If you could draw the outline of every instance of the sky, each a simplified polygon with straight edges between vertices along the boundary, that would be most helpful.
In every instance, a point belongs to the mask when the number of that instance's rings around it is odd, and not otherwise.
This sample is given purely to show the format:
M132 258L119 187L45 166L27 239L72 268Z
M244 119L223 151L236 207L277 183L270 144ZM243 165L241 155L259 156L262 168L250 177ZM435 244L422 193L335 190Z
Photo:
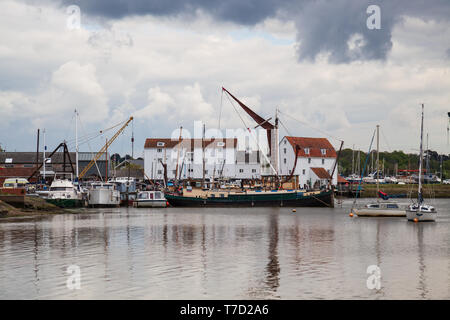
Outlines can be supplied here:
M446 154L450 153L447 137L448 115L450 108L450 0L351 1L347 0L231 0L227 1L211 0L128 0L0 0L0 146L8 151L36 151L36 130L45 131L45 141L50 151L65 139L74 148L75 126L74 109L79 112L78 135L96 138L82 140L80 151L98 151L104 142L114 134L118 124L133 116L134 120L110 147L110 152L131 153L131 133L135 136L134 157L142 156L145 139L152 137L178 137L181 125L185 136L194 135L194 123L204 122L208 131L255 127L250 118L235 109L221 88L226 88L264 118L273 118L278 107L281 122L280 135L327 137L337 149L342 139L345 147L367 150L376 124L380 125L380 149L385 151L402 150L408 153L417 153L419 148L420 104L425 103L425 130L430 148ZM379 7L379 28L368 28L368 22L375 13L367 8L374 5Z

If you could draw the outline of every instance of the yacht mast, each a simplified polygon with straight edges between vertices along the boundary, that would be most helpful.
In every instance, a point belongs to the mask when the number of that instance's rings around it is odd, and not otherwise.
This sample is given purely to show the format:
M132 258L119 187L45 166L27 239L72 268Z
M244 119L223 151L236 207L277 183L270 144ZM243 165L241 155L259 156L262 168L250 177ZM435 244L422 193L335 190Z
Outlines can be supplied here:
M418 201L419 205L422 204L423 200L422 195L422 173L423 153L423 129L424 109L424 104L422 104L421 126L420 145L420 152L419 171L419 176L418 174L419 179L418 184L419 184L418 191Z
M272 164L276 175L278 176L279 172L279 142L278 115L278 108L276 108L275 117L275 122L274 129L272 129L273 133L271 136L272 141L271 142L271 147L270 154L271 158L270 161Z
M379 125L376 126L377 130L377 157L376 161L377 169L376 179L377 189L377 200L379 200L379 195L378 197L379 191Z
M78 153L79 149L78 144L78 113L76 109L75 110L75 130L76 148L76 180L78 181L79 172L78 159Z

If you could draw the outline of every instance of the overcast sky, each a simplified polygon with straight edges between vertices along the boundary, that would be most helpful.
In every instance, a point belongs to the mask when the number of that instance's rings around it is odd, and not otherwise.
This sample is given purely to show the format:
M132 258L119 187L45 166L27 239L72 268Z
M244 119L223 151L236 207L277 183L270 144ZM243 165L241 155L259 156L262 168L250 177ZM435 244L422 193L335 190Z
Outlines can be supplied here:
M367 150L376 123L381 125L381 149L390 151L418 152L420 103L425 103L425 130L429 135L430 148L448 154L450 147L447 143L447 113L450 109L450 0L353 1L347 0L283 0L178 0L174 1L114 0L0 0L0 146L10 151L32 151L36 149L36 130L45 128L48 149L52 150L62 139L73 140L75 132L73 110L77 108L80 115L79 135L95 132L112 126L134 115L135 155L141 156L145 138L178 135L180 125L193 133L194 121L204 121L208 128L217 128L220 119L221 128L244 128L243 124L226 97L221 98L222 85L264 117L273 117L277 106L281 111L281 135L328 137L336 147L342 138L347 146ZM367 29L366 19L371 15L366 12L368 5L378 5L381 10L381 29ZM130 153L131 125L110 148L111 152ZM97 151L106 138L115 132L111 132L80 146L82 151ZM80 28L76 28L76 14L67 10L70 5L79 5L81 15ZM246 124L251 125L250 118L244 117Z

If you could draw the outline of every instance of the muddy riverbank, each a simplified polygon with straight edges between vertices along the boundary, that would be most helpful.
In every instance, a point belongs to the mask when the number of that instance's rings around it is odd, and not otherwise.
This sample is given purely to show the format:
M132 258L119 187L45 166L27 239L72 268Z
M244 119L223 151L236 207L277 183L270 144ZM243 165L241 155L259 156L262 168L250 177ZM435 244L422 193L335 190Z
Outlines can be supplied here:
M55 214L68 213L69 211L58 207L52 204L48 203L43 199L36 197L32 197L26 196L22 207L16 207L5 202L0 200L0 218L16 217L25 216L31 216L42 215Z

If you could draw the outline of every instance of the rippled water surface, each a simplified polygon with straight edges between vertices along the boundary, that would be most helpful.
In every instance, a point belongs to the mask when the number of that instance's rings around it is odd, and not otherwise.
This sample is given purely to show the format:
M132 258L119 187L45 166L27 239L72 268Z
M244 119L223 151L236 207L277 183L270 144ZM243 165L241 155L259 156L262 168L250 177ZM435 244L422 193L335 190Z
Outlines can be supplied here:
M348 217L350 202L344 202L343 208L298 208L295 213L288 208L254 208L198 209L194 208L138 209L133 208L82 210L78 213L35 218L0 219L0 299L119 299L353 299L450 299L450 200L435 200L439 213L437 222L416 224L401 218L352 218ZM367 275L366 270L369 265L377 265L381 270L381 290L369 290L366 285ZM78 265L81 271L81 289L69 290L66 284L69 275L66 269L71 265Z

